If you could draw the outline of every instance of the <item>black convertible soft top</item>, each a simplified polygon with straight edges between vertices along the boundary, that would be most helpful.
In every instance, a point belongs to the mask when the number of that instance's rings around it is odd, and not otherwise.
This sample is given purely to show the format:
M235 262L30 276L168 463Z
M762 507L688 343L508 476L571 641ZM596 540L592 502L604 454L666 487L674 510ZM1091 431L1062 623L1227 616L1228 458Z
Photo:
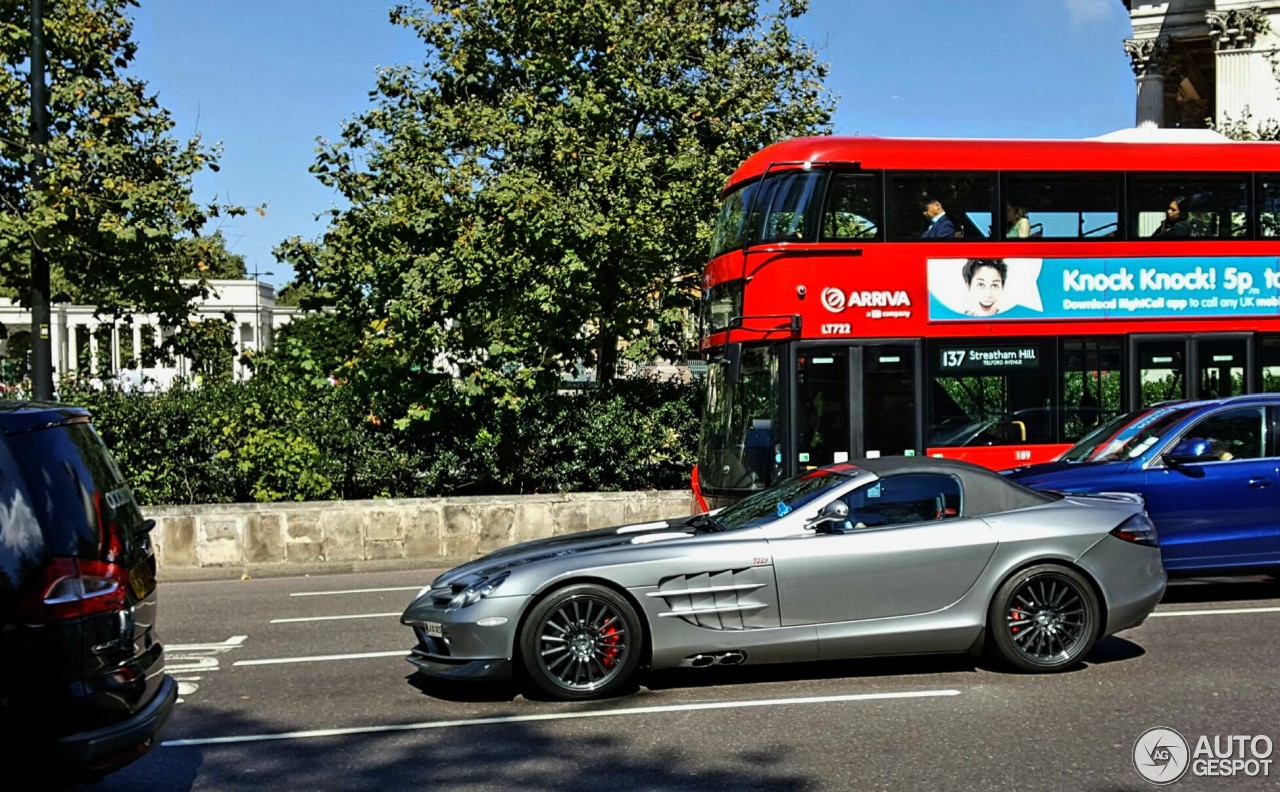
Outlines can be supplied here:
M1059 500L1061 495L1034 490L1006 478L987 468L969 462L931 457L887 456L873 459L859 459L848 463L853 467L864 469L882 477L907 473L933 473L953 476L960 480L964 495L962 516L973 517L1041 505Z

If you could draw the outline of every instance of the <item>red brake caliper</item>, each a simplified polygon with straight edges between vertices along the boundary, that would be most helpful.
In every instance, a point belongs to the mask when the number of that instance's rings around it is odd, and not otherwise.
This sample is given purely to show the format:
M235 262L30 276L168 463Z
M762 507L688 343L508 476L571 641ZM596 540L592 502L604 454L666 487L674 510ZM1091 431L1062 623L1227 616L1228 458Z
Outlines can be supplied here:
M607 668L611 668L616 662L620 650L618 646L621 641L621 632L616 626L611 624L602 631L601 644L605 647L603 665Z
M1014 621L1021 621L1023 618L1018 609L1012 609L1010 612L1011 619ZM1011 629L1011 633L1016 635L1021 627L1013 626Z

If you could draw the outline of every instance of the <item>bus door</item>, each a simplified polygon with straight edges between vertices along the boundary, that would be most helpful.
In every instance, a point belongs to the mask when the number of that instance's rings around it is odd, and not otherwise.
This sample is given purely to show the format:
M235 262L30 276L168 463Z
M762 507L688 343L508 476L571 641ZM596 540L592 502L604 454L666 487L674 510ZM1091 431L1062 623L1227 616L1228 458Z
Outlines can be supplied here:
M1250 381L1250 347L1248 334L1198 334L1186 336L1131 336L1132 358L1135 362L1130 390L1133 408L1171 399L1190 398L1215 398L1241 394L1256 389Z
M798 472L863 456L915 455L921 452L919 401L919 353L918 342L799 345L796 349L793 409L792 470Z

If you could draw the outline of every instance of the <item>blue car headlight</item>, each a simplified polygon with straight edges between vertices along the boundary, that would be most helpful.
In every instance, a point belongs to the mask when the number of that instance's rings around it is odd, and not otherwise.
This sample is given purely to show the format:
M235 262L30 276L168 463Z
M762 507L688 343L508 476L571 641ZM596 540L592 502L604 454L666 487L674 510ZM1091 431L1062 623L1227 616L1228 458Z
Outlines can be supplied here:
M505 571L495 576L481 579L469 585L451 598L448 605L450 609L464 608L477 602L491 594L500 584L508 578L509 573Z

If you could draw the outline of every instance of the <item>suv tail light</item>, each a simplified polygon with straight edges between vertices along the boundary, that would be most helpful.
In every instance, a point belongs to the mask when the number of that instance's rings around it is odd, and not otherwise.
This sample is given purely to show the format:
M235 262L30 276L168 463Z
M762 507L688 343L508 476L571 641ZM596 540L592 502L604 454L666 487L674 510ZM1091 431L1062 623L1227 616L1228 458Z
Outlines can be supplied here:
M35 595L21 602L18 608L19 618L28 623L46 623L123 610L126 604L127 573L122 566L108 562L67 557L59 557L51 560L44 570Z
M1144 512L1131 517L1110 532L1111 535L1129 542L1146 546L1157 547L1159 543L1156 528L1147 514Z

